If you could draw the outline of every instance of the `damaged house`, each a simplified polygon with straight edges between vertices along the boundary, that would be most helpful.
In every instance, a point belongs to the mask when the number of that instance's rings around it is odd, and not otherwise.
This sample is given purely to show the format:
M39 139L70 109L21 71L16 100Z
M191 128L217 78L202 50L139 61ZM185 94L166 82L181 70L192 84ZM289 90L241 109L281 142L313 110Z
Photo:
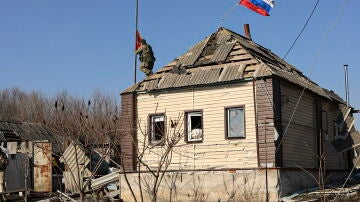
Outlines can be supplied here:
M251 40L250 34L242 36L225 28L221 28L190 48L187 52L143 80L125 90L121 94L122 116L121 123L124 130L121 145L125 171L132 172L138 170L137 152L139 147L148 146L150 151L144 153L142 159L146 164L155 169L162 149L162 142L167 130L178 124L184 125L180 133L184 135L173 150L171 163L168 168L168 173L176 172L187 173L192 175L182 175L181 181L177 182L178 191L184 193L184 198L191 196L190 186L195 183L190 176L197 176L197 180L201 179L202 188L208 200L226 198L227 188L241 192L249 187L263 198L267 196L274 200L293 191L316 186L315 179L320 167L325 167L325 179L334 180L353 167L354 148L359 142L359 134L354 127L353 108L349 106L336 94L319 86L304 75L300 70L286 62L266 48Z

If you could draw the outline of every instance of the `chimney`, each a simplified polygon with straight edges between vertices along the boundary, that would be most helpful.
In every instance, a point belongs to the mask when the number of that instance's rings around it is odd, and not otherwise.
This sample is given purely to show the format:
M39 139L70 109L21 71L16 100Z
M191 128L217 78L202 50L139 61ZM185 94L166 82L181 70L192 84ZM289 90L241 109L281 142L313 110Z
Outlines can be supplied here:
M244 31L245 37L249 39L250 40L252 40L250 30L249 24L244 24Z

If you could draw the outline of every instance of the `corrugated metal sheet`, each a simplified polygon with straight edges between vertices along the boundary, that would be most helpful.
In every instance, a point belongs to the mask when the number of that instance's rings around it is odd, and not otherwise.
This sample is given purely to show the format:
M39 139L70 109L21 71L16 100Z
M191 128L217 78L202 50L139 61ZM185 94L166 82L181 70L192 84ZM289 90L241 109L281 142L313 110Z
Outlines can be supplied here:
M210 38L211 37L207 37L206 39L195 45L186 53L180 58L177 64L179 65L186 66L193 65L199 57L203 50L207 44L207 43Z
M313 92L329 99L335 99L330 97L329 93L303 75L300 71L267 49L256 43L238 34L224 28L220 28L219 30L191 48L176 61L175 60L157 73L149 77L149 80L141 82L143 87L139 88L139 84L134 85L124 92L143 91L150 91L158 89L176 88L178 87L191 86L236 80L253 77L258 78L272 75L277 75L286 80L303 87ZM174 74L168 71L175 65L188 67L186 74ZM220 68L215 71L222 71L222 75L216 75L212 67L214 62L228 64L229 66ZM238 75L237 67L233 66L236 62L237 66L238 63L251 66L250 70L246 68L242 75ZM150 80L153 78L160 79L157 86ZM214 52L205 48L206 46L213 47L217 47ZM201 61L198 60L201 54ZM194 68L194 64L199 65ZM206 64L208 68L205 71ZM204 53L204 47L206 51Z
M180 87L186 86L190 81L191 75L189 74L182 74L178 75L176 80L173 85L173 86Z
M213 62L220 62L225 61L230 52L233 48L235 44L235 42L231 42L233 43L226 43L219 46L215 51L213 56L211 60Z
M86 170L86 166L90 163L90 158L85 154L85 150L80 146L73 143L69 145L69 146L65 151L61 157L59 161L63 162L68 169L64 172L65 182L65 188L70 191L73 192L79 192L78 187L78 186L82 187L83 185L83 176Z
M232 36L223 32L219 32L217 35L217 39L216 43L219 44L224 44L229 41L232 37Z
M199 70L201 71L192 72L189 82L190 83L185 84L188 85L196 85L203 84L203 80L205 79L206 71L208 70Z
M148 91L149 90L157 88L157 87L159 80L160 79L153 79L155 80L151 80L147 82L145 82L144 86L144 90Z
M222 68L218 68L216 69L212 69L208 70L204 80L203 84L209 84L217 82L218 79L222 71Z
M0 131L12 131L16 133L22 140L33 141L37 141L46 140L52 143L53 143L53 150L56 154L61 152L62 144L61 137L53 130L49 127L44 125L34 123L18 122L14 122L0 121Z
M290 72L286 70L282 69L270 64L267 64L267 67L271 69L271 70L274 74L279 76L289 81L305 88L315 93L327 98L331 99L325 91L319 86L312 82L307 80L304 76L298 74L298 72L294 71Z
M116 171L116 172L111 173L107 175L94 179L91 180L91 188L95 189L106 185L110 183L116 182L119 181L120 173L120 171Z
M268 67L267 69L267 66L263 63L261 63L256 69L253 77L255 78L259 78L268 76L272 75L272 73Z
M218 82L225 81L229 81L242 79L243 73L246 66L247 65L242 64L238 64L236 65L231 65L223 68L223 70L218 80Z
M163 78L159 81L158 86L159 89L170 88L171 88L174 82L174 80L176 76L175 74L169 74L169 75L162 77Z

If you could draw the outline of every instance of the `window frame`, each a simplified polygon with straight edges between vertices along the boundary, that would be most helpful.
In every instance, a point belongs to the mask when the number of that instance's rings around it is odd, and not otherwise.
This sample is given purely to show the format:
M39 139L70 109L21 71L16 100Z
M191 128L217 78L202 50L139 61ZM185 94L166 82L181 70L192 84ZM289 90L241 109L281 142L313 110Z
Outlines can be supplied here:
M204 139L204 123L203 119L204 115L203 114L203 110L188 110L190 111L185 111L184 122L184 134L185 142L188 143L202 143ZM192 140L193 139L189 139L189 123L188 118L189 114L198 114L200 113L201 115L201 127L202 133L201 138Z
M246 137L246 124L245 105L238 105L234 106L228 106L224 108L224 125L225 135L225 139L245 139ZM229 134L229 113L227 112L232 109L242 109L243 111L243 123L244 131L243 136L230 137Z
M166 117L165 113L158 113L154 114L149 114L148 117L148 138L149 144L154 145L159 145L159 146L163 145L164 141L164 139L166 132ZM160 140L154 140L155 136L154 138L155 134L153 132L153 125L154 121L152 120L156 117L163 117L164 129L163 134Z

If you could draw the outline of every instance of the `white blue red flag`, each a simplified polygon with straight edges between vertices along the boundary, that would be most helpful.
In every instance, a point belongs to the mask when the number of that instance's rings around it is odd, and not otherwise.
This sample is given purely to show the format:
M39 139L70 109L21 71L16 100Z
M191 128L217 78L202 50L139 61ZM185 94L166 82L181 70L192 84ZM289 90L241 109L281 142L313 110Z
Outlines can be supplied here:
M251 10L256 12L264 16L270 16L269 13L272 7L274 7L274 0L242 0L238 3L246 7Z

